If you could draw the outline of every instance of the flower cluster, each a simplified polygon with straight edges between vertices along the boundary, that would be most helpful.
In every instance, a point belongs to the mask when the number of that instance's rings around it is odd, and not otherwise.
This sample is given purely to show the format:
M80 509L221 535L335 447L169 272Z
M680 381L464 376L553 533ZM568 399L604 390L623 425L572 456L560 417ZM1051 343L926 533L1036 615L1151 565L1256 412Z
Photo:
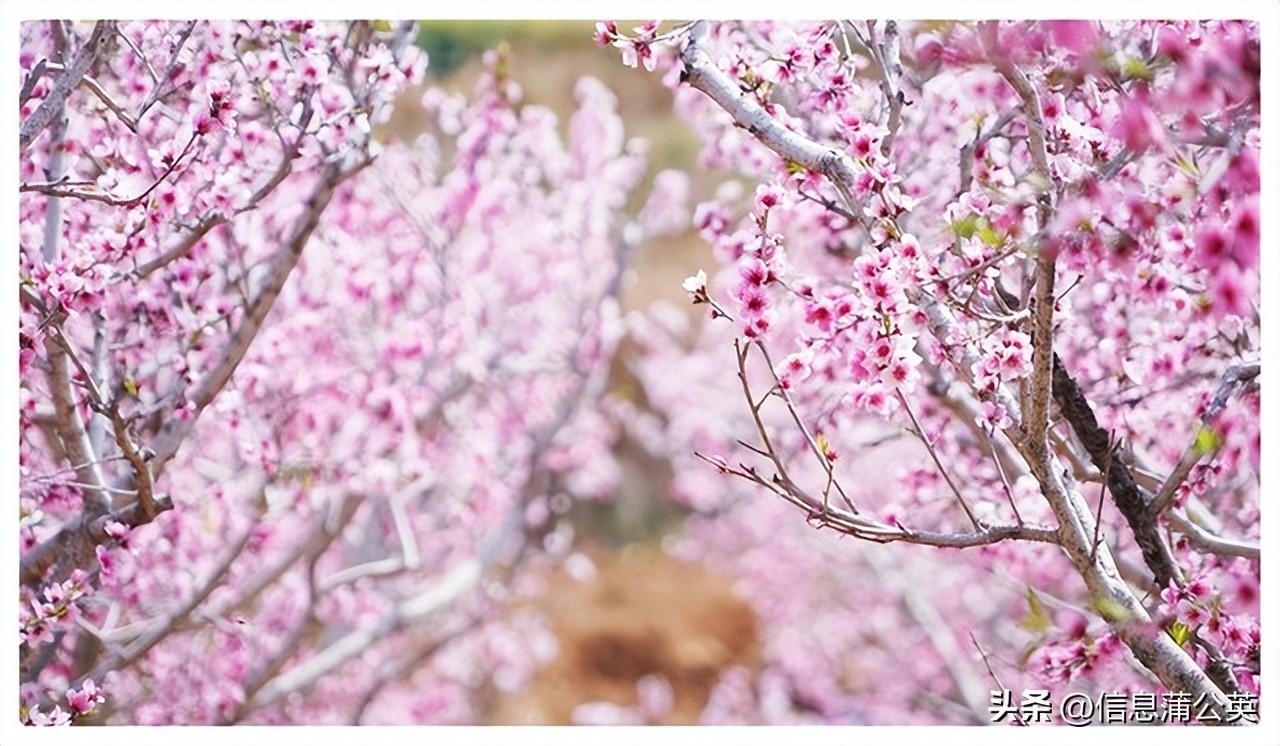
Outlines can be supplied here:
M68 689L65 694L68 710L63 710L60 704L54 705L51 711L42 712L38 703L22 707L22 719L24 724L36 726L66 726L92 715L99 705L105 702L105 695L92 679L86 679L78 689Z
M35 597L30 600L29 607L21 610L19 626L20 640L25 644L35 644L53 642L56 632L73 629L81 611L81 601L92 592L88 574L82 569L76 568L68 579L60 583L49 584Z

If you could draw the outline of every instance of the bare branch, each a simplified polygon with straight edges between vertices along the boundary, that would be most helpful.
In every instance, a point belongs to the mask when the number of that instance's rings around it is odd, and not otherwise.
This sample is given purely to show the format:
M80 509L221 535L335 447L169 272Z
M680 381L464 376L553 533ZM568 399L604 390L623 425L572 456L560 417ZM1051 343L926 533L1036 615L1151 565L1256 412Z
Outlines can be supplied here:
M1186 536L1193 546L1202 551L1224 556L1234 556L1257 560L1260 556L1260 547L1257 542L1223 537L1206 530L1177 510L1169 512L1168 517L1170 528Z
M856 181L857 170L852 159L839 148L822 145L799 133L784 127L766 112L754 98L743 92L735 81L719 69L699 43L706 32L706 21L697 21L689 28L689 39L681 55L684 68L682 80L697 89L702 91L734 117L735 122L780 156L807 168L828 175L837 187L846 189ZM857 208L855 214L862 213Z
M138 279L144 279L151 274L176 260L186 256L202 238L215 228L230 221L225 215L208 214L203 218L177 242L159 256L140 266L134 273Z
M149 95L136 116L134 121L141 121L146 114L166 93L163 88L170 79L177 66L181 52L184 46L195 28L196 21L187 21L179 33L178 39L174 42L169 61L161 76L157 79Z
M21 293L22 300L36 307L47 320L54 337L54 343L46 348L49 370L49 382L55 417L55 430L66 458L75 466L76 479L82 484L86 512L97 516L110 508L110 499L104 489L106 481L99 466L100 461L94 449L72 387L70 363L74 356L74 348L62 333L61 324L65 317L63 309L48 309L36 294L24 287ZM54 179L61 178L65 152L62 146L68 125L64 96L56 110L50 110L50 116L55 117L50 134L50 155L46 170L46 178ZM56 262L61 252L63 209L62 201L55 198L49 200L46 209L42 254L46 262ZM87 385L93 380L85 372Z
M44 75L50 68L52 63L45 59L40 59L29 73L20 92L19 101L19 107L24 106L34 93L35 86Z
M85 75L80 83L87 88L105 104L130 131L137 133L137 121L124 110L102 87L92 76Z
M1053 382L1053 311L1056 300L1054 290L1056 275L1056 259L1042 253L1036 260L1035 285L1035 300L1032 325L1032 374L1027 384L1029 390L1022 425L1030 446L1038 451L1047 449L1046 435L1049 404ZM983 22L983 43L991 62L1022 100L1022 108L1029 134L1028 147L1034 170L1040 182L1036 184L1039 228L1044 229L1048 224L1052 209L1051 190L1055 182L1048 160L1043 113L1038 91L1023 71L997 50L997 21Z
M898 28L896 21L889 20L885 22L884 36L877 41L875 37L875 21L870 21L868 49L877 64L881 89L885 97L888 115L886 125L887 133L881 143L881 153L887 157L891 155L893 142L901 125L901 113L906 98L900 87L900 79L903 73Z
M118 197L98 192L67 189L65 183L54 181L43 183L23 183L18 187L21 193L33 192L55 197L71 198L97 202L118 207L131 207L142 203L176 170L198 139L198 135L193 133L182 150L173 160L159 177L141 193L132 197Z
M978 530L966 532L948 532L913 529L900 524L891 525L831 506L792 483L786 483L780 476L768 481L753 468L745 466L732 466L723 460L696 453L698 457L714 466L723 473L740 477L769 489L790 503L803 510L812 524L875 543L891 543L898 542L948 548L964 548L987 545L1009 540L1024 540L1057 545L1058 540L1055 530L1049 527L1028 524L1016 525L981 525Z
M1063 415L1088 453L1094 466L1107 474L1107 483L1117 507L1129 525L1146 562L1154 574L1157 584L1164 588L1171 580L1181 581L1182 574L1168 545L1159 529L1153 512L1149 509L1145 496L1122 459L1114 458L1111 440L1098 423L1092 407L1074 379L1055 355L1054 360L1054 396Z

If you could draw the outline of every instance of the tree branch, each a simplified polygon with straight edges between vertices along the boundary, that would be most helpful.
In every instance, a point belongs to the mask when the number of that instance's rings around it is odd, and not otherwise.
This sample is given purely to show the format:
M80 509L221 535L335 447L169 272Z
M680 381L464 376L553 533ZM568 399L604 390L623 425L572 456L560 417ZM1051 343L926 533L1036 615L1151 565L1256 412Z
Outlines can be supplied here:
M1107 475L1107 486L1111 491L1115 504L1133 532L1135 540L1159 587L1164 588L1172 581L1181 581L1182 576L1171 550L1159 529L1154 513L1148 510L1146 498L1134 479L1128 466L1112 449L1110 438L1098 423L1091 406L1073 377L1067 371L1059 358L1054 355L1054 397L1062 414L1089 455L1094 466Z
M88 71L111 38L108 32L114 28L114 22L102 20L96 22L89 37L76 53L71 62L53 85L50 91L37 108L20 126L19 139L20 153L25 151L46 127L62 113L67 97L79 84L82 78Z
M353 166L345 168L335 162L327 166L320 180L305 203L305 211L294 227L291 234L273 262L263 283L247 310L245 317L214 364L188 396L195 410L188 418L172 418L162 428L152 444L156 454L154 470L158 475L167 463L174 457L204 410L224 388L256 337L311 236L318 226L321 216L339 185L369 164L371 160L366 157Z
M1207 454L1199 444L1200 429L1212 429L1214 421L1225 407L1228 400L1238 385L1244 385L1256 379L1260 372L1260 364L1233 365L1224 372L1213 397L1200 419L1199 426L1190 443L1152 501L1150 507L1152 513L1156 516L1165 511L1173 502L1177 489L1184 481L1194 467Z
M1109 548L1103 544L1092 557L1093 516L1088 504L1067 481L1069 475L1041 437L1038 446L1028 448L1028 440L1015 432L1017 446L1060 524L1056 537L1093 596L1109 602L1108 624L1134 653L1136 658L1170 688L1205 696L1207 704L1221 716L1227 709L1227 696L1196 662L1166 634L1150 632L1150 617L1128 586L1121 580ZM705 35L706 21L693 23L681 58L685 68L681 80L704 92L765 145L783 157L830 176L841 191L851 191L855 173L848 156L783 127L738 88L732 79L717 67L699 43ZM1036 346L1036 380L1042 385L1043 401L1031 401L1033 409L1047 414L1052 362L1052 289L1049 282L1040 282L1039 294L1047 301L1039 304L1037 327L1045 330ZM914 288L907 297L925 310L932 334L941 341L948 355L972 359L972 353L949 344L950 312L927 295ZM995 395L1008 412L1020 411L1015 401L1000 385ZM801 507L815 507L756 476L758 481ZM1041 223L1047 223L1049 204L1046 194L1041 197ZM827 521L838 511L813 511L816 519ZM1034 422L1028 430L1042 434L1047 430L1047 415L1044 428ZM961 375L971 375L972 366L966 366L956 360ZM1047 171L1033 144L1033 161ZM855 523L851 532L856 535L860 529ZM729 470L722 460L717 465Z

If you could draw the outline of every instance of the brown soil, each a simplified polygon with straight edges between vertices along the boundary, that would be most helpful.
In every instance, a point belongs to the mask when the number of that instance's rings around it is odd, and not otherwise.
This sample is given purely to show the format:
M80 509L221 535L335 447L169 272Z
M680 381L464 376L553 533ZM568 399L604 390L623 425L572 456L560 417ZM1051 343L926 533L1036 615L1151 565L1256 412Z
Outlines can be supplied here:
M500 724L570 724L574 707L585 702L604 701L622 705L636 704L636 681L649 674L664 677L674 691L674 705L664 724L696 724L712 689L725 668L736 665L756 666L759 656L754 617L750 607L730 589L729 582L699 566L679 561L654 548L632 546L618 553L595 558L598 574L584 583L562 576L553 579L546 594L533 604L548 616L561 647L558 657L540 671L523 691L496 699L491 720Z

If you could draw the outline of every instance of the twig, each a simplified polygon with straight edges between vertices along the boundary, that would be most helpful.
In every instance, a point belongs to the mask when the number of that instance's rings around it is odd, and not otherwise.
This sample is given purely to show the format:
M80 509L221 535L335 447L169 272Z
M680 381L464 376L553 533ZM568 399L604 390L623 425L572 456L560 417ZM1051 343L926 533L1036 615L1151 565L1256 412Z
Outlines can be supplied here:
M1095 468L1106 473L1106 480L1116 506L1132 530L1145 562L1152 571L1159 586L1164 587L1172 580L1179 580L1182 576L1172 552L1158 528L1154 514L1149 509L1141 489L1136 483L1126 464L1122 460L1113 459L1110 436L1099 425L1092 408L1080 387L1055 354L1054 359L1054 397L1063 416L1088 454Z
M1260 364L1248 364L1230 367L1225 371L1209 404L1200 418L1197 432L1173 469L1151 501L1150 510L1157 516L1166 510L1173 503L1177 490L1195 466L1207 454L1200 444L1200 431L1204 429L1212 429L1214 420L1225 407L1228 400L1238 385L1243 385L1255 379L1260 373Z
M847 495L834 476L834 467L827 455L820 447L800 416L794 402L787 389L783 387L771 358L763 342L758 340L754 343L760 351L775 383L778 394L783 400L797 427L804 437L809 448L825 471L830 484L835 487L838 493L852 512L856 515L859 511L854 502Z
M243 358L297 263L312 234L319 225L320 217L339 185L369 164L372 160L366 157L352 166L345 168L335 162L328 165L319 182L305 203L306 209L295 225L282 250L278 253L252 302L246 311L243 320L212 367L186 398L194 407L191 417L171 419L162 427L153 444L156 454L154 470L158 474L175 455L205 409L221 391Z
M19 107L24 106L34 93L35 86L43 76L50 68L51 63L46 59L40 59L28 74L20 92L19 101Z
M112 206L123 207L131 207L142 203L176 170L198 139L198 135L193 133L182 150L155 181L142 192L134 197L122 198L95 192L85 192L68 189L57 183L22 183L19 188L20 192L33 192L55 197L72 198L98 202Z
M1001 691L1008 691L1008 688L993 668L986 652L981 645L972 631L970 631L969 635L983 662L986 669L994 682ZM1015 710L1013 714L1017 722L1021 725L1026 725L1021 716L1020 712Z
M150 93L136 116L134 121L141 121L148 111L166 94L162 93L162 88L171 78L179 60L180 54L185 44L195 28L197 21L189 21L184 24L174 45L167 65L161 76L157 79Z
M1110 476L1110 472L1116 449L1115 445L1110 445L1108 451L1103 468L1103 472L1096 512L1094 519L1094 532L1093 545L1090 557L1091 562L1095 560L1097 549L1101 541L1101 535L1102 513L1105 497Z
M128 666L148 652L171 632L174 624L185 617L212 593L232 564L246 548L256 528L251 524L223 555L204 579L196 585L193 593L170 613L153 625L152 630L117 654L111 656L92 671L76 678L71 688L77 687L85 680L91 678L100 681L105 674Z
M901 390L897 388L896 393L910 419L916 433L924 444L937 468L963 509L975 529L981 530L982 526L965 500L948 472L943 465L937 453L910 406L908 400Z

